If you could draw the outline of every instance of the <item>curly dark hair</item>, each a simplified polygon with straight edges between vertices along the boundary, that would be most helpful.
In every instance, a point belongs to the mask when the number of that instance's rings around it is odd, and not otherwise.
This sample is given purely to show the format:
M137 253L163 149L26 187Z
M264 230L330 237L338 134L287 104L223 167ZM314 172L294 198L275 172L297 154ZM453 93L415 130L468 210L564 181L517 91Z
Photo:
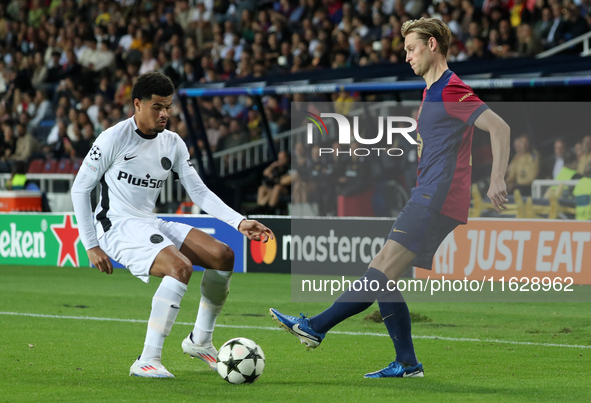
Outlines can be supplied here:
M172 95L175 90L174 84L172 82L166 75L156 71L152 71L141 75L138 78L132 89L132 100L139 99L140 101L151 100L152 96L155 95L165 97Z

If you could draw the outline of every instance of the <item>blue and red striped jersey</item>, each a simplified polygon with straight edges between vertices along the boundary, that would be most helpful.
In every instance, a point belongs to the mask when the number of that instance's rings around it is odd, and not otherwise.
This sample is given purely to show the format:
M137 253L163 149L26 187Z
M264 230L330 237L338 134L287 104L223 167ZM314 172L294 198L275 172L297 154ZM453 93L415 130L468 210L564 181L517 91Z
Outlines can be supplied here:
M471 174L471 147L475 120L489 107L475 95L470 87L461 81L457 75L448 69L442 75L430 88L424 90L423 99L417 117L417 138L419 159L417 185L412 191L411 200L429 206L445 215L465 223L468 217L470 198Z

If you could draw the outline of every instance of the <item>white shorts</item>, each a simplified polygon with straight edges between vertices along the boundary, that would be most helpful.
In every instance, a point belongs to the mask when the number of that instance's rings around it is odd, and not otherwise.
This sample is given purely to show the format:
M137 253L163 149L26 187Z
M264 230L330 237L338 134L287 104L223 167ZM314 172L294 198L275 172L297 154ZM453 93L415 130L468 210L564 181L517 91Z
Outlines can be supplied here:
M123 265L135 276L147 283L149 282L149 271L157 255L165 248L173 244L179 250L192 227L183 223L170 222L159 219L124 218L122 219L112 220L112 227L98 239L100 248L110 257Z

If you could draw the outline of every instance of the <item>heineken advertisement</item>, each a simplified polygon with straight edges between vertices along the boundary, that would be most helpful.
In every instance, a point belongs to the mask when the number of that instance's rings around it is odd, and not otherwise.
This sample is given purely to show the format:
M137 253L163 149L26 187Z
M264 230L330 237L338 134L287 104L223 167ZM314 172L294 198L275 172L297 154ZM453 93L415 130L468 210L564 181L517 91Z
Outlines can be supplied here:
M0 213L0 264L11 265L34 265L90 267L86 251L80 239L75 215L71 213L51 214L21 213ZM235 254L234 272L245 272L245 237L230 226L212 217L193 215L158 215L164 220L188 224L212 236L231 247ZM122 268L121 264L113 262L115 268ZM203 269L195 266L196 271Z
M27 213L19 214L12 213L8 214L0 214L0 264L29 265L66 266L89 266L87 254L80 240L75 216L71 214L33 214Z

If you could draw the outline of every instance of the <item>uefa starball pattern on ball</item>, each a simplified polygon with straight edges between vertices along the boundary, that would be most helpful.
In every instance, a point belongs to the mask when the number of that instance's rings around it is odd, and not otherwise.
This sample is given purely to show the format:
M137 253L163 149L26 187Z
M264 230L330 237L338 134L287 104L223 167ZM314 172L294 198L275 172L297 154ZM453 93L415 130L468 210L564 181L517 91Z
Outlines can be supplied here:
M239 337L227 341L219 350L217 358L217 371L223 379L232 384L253 383L262 373L265 366L265 356L261 348L253 341L249 339Z

